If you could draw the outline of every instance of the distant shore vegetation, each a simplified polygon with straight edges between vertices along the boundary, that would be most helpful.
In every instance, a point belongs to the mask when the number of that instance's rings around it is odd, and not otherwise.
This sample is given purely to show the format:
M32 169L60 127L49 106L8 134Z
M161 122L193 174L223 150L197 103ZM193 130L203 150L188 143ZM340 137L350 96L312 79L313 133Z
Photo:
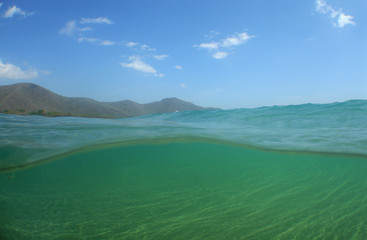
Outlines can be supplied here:
M10 110L4 109L6 110L0 110L0 113L8 114L27 115L36 115L52 117L72 116L74 115L70 113L66 113L56 112L52 111L48 112L42 109L40 109L36 111L28 111L24 109L19 109L15 111L14 110ZM82 116L85 117L89 117L87 116Z

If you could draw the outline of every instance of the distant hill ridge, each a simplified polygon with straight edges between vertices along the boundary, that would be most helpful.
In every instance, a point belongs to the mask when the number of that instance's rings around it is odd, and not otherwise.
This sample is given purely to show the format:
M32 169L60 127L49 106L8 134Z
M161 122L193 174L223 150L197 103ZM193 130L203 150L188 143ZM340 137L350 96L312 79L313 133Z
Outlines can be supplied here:
M197 110L214 109L201 107L177 98L167 98L160 101L144 104L140 104L130 100L126 100L115 102L101 102L87 98L67 97L56 94L49 90L32 83L19 83L14 85L0 86L0 112L12 114L33 114L49 116L70 116L87 117L110 118L119 118L135 116L158 113L192 110Z

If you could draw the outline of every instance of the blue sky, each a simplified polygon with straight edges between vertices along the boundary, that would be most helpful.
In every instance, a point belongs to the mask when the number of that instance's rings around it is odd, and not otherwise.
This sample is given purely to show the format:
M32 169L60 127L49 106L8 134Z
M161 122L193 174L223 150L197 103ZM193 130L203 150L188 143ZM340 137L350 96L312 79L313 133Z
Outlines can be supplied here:
M0 85L22 82L33 82L62 95L73 97L79 96L93 98L100 101L114 101L130 99L140 103L152 102L168 97L176 97L204 106L228 108L253 107L307 103L323 103L367 98L367 0L313 0L295 1L287 0L271 1L229 0L223 1L209 0L133 0L85 1L65 0L61 1L27 0L13 1L0 0Z

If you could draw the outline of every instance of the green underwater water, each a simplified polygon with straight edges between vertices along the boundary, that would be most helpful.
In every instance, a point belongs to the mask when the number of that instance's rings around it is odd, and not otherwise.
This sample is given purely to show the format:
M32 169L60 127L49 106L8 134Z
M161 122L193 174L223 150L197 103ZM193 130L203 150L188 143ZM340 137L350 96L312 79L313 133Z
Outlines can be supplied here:
M94 149L69 155L57 160L19 171L0 174L0 240L21 239L288 239L367 239L367 158L350 155L295 152L269 151L222 142L192 140L188 141L173 140L162 142L140 142L101 149Z

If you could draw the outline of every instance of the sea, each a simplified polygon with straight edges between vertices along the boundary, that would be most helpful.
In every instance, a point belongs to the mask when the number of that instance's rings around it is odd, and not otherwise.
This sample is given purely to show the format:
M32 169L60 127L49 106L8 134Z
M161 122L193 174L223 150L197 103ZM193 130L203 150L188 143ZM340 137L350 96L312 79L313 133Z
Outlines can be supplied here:
M326 104L311 104L265 107L249 109L191 111L167 113L120 119L96 119L90 118L27 116L0 114L0 240L8 240L139 239L261 239L348 239L367 239L367 99Z

